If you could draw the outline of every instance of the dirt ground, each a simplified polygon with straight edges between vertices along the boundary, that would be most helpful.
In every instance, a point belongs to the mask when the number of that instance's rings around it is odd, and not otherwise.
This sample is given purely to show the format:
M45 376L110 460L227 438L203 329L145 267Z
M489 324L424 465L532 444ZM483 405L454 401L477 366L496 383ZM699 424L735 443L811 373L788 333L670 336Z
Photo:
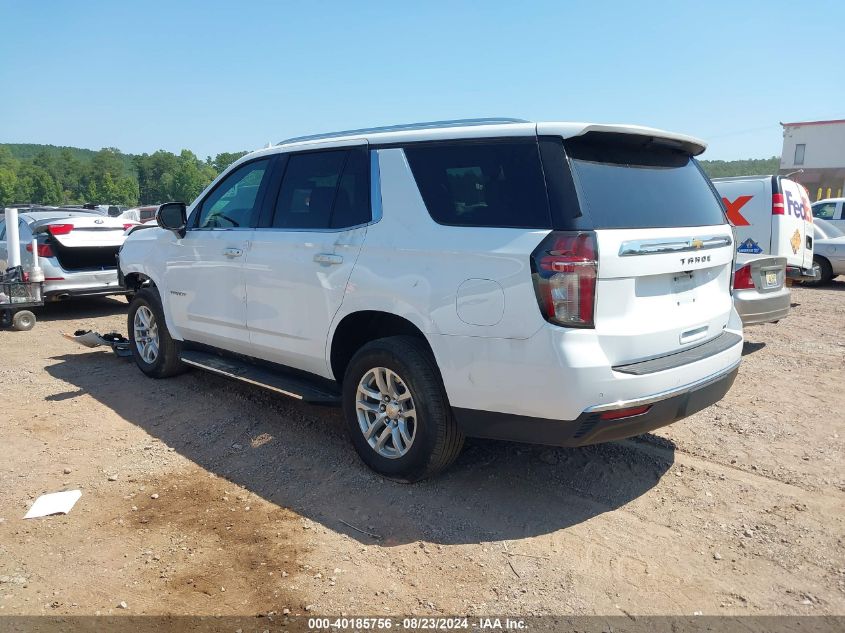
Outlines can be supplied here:
M722 402L686 420L633 440L579 449L556 449L472 440L452 469L437 479L410 486L384 481L361 465L345 437L339 411L308 406L198 371L160 382L145 378L132 362L103 349L87 350L58 335L81 328L125 332L125 301L112 298L47 306L31 333L0 332L0 614L260 614L289 612L333 615L482 614L845 614L845 281L825 289L794 288L792 314L778 324L748 328L745 358L733 389ZM24 521L21 517L39 494L77 487L83 495L69 515Z

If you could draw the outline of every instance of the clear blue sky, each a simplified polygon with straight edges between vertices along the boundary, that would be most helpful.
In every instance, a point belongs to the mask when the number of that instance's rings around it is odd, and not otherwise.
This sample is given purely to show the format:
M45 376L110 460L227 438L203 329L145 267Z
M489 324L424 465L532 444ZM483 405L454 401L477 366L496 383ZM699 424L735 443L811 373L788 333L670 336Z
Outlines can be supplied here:
M46 143L94 148L113 146L132 153L189 148L202 157L222 151L252 149L293 135L411 121L488 116L513 116L536 120L579 120L640 123L698 135L711 143L705 158L735 159L780 154L782 121L845 118L845 3L832 1L698 2L461 2L376 2L186 1L172 0L96 1L0 0L0 142Z

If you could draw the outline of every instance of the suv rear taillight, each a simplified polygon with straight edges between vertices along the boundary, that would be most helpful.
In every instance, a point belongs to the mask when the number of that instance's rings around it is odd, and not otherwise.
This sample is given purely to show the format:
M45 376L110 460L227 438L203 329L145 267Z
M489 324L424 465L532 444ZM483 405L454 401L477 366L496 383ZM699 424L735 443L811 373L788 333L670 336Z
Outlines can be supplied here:
M551 232L534 251L531 256L532 270L537 298L542 314L547 321L564 326L590 328L594 327L594 312L598 258L595 234L591 232Z
M50 245L48 244L40 244L40 242L37 246L37 253L39 257L44 258L50 258L55 256ZM26 248L27 252L32 252L32 245L27 243Z
M737 269L734 275L733 288L736 289L754 289L755 287L752 277L750 264Z

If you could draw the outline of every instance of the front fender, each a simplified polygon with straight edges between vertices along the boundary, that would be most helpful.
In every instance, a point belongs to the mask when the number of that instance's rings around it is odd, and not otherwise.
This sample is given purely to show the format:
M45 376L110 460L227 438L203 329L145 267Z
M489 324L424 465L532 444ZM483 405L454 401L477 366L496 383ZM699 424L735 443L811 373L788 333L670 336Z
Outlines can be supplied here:
M166 258L167 240L170 236L169 232L160 231L145 231L131 235L126 240L118 255L118 274L121 285L124 285L124 278L132 274L139 274L149 279L155 286L159 294L167 328L172 338L182 341L183 337L173 322L169 302L169 288L165 274L167 257Z

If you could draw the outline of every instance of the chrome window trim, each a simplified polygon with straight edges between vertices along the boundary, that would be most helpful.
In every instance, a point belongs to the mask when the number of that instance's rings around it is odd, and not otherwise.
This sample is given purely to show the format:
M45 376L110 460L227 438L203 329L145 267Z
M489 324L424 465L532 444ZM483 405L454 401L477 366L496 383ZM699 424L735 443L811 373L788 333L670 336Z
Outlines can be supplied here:
M732 242L731 237L724 235L718 235L699 238L685 238L670 240L651 239L647 240L631 240L620 243L619 257L669 253L692 252L728 247Z

